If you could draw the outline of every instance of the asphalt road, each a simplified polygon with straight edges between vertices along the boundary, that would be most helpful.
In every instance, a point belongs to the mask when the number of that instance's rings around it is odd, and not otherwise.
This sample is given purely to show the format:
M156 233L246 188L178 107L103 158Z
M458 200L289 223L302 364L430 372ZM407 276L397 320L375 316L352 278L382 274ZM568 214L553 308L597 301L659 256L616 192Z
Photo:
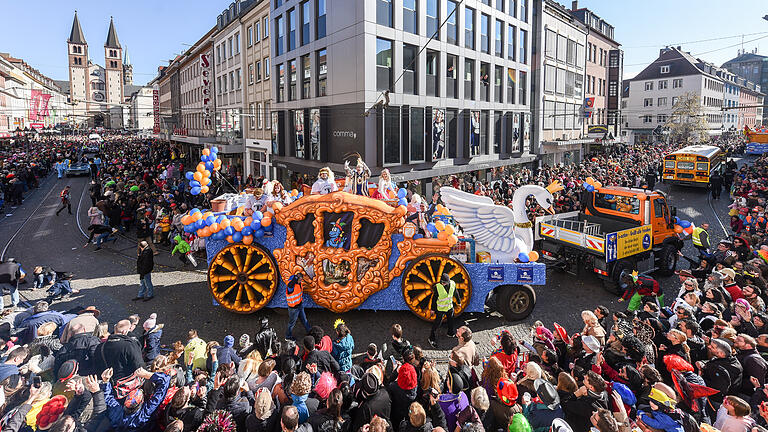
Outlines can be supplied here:
M176 340L183 340L188 330L195 327L205 340L222 340L225 335L232 334L237 339L243 333L253 334L262 315L268 316L280 335L284 334L287 317L286 310L267 310L251 315L238 315L212 305L212 298L205 282L204 263L199 263L198 270L182 269L179 261L165 252L156 257L156 267L153 277L156 298L149 302L132 302L138 290L138 277L135 271L136 243L123 237L95 252L93 245L83 248L85 241L83 232L88 225L87 210L90 204L87 188L88 178L56 179L55 174L41 182L41 188L30 193L23 205L0 216L0 245L4 246L3 257L16 257L30 273L34 265L48 265L59 271L74 273L73 287L81 290L79 295L54 304L54 309L65 310L77 306L96 305L102 312L102 319L111 323L135 313L143 320L152 312L158 313L158 323L165 323L163 343L169 345ZM615 296L605 291L598 279L591 275L576 277L550 269L547 285L536 287L537 305L532 315L522 322L508 323L499 315L462 317L473 330L482 355L488 355L494 348L494 336L502 329L508 329L519 337L528 337L532 322L539 319L549 326L556 320L571 332L581 330L580 311L602 304L615 311L626 306L617 302ZM363 352L370 342L379 344L388 340L390 326L397 322L403 326L406 336L413 344L428 348L429 325L407 311L393 312L352 311L343 315L356 341L356 353ZM698 224L707 221L711 223L711 235L715 241L726 236L715 215L719 215L727 229L727 206L730 202L725 195L718 201L711 201L703 189L661 186L656 186L668 193L670 203L678 208L678 216ZM339 316L327 310L308 310L308 321L329 331ZM67 184L72 185L73 215L54 215L59 203L59 191ZM44 297L44 293L31 290L31 283L23 286L22 299L32 302ZM444 338L439 350L426 350L435 358L441 358L452 343ZM661 280L670 287L678 287L677 277ZM688 240L684 252L689 256L695 256L695 251ZM293 333L298 337L303 336L300 324ZM682 261L678 268L688 266Z

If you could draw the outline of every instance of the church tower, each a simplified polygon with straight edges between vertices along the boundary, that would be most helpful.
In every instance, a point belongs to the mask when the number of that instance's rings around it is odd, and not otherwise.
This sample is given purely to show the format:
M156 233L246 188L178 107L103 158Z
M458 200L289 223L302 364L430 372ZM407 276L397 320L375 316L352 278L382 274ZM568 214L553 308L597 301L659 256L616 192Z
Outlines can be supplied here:
M107 39L104 46L105 52L105 68L106 102L109 104L122 104L124 101L124 88L122 58L122 49L118 39L113 20L111 16Z
M133 86L133 70L127 48L126 48L125 52L125 56L123 64L124 86Z
M75 114L82 116L89 110L87 101L90 100L90 80L88 70L89 59L88 52L88 45L85 39L76 11L70 35L67 41L68 49L68 61L70 92L70 103L74 104L73 106Z

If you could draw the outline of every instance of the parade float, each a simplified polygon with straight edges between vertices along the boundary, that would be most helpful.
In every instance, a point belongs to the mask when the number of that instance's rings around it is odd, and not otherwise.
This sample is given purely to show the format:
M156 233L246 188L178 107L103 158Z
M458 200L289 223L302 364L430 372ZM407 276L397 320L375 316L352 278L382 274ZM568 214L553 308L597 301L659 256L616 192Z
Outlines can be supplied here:
M744 129L744 134L746 138L747 145L746 146L746 153L753 155L761 155L768 152L768 128L761 126L757 126L753 129L751 129L746 125Z
M317 182L331 186L313 188L318 193L305 195L295 190L288 193L293 201L286 206L277 201L264 203L259 193L232 194L215 199L218 203L213 210L192 209L182 220L186 231L205 238L208 261L208 285L216 304L236 313L252 313L264 308L286 308L285 281L300 271L308 276L304 281L305 307L321 307L340 314L354 309L375 310L409 310L426 321L434 320L435 285L445 271L455 283L455 313L497 311L510 320L523 319L532 312L536 299L532 286L545 284L545 265L537 262L538 254L530 249L533 241L532 224L519 221L520 216L507 207L494 205L486 197L479 205L472 200L483 198L444 187L442 193L447 207L438 205L426 231L407 221L406 189L398 189L393 199L380 199L336 189L328 178L329 168ZM506 239L492 244L489 250L475 250L475 239L460 234L459 226L467 223L466 233L480 233L477 223L488 225L494 236ZM536 186L531 192L541 205L550 208L555 185L549 190ZM354 193L373 186L356 178L352 169L346 177ZM196 176L196 184L207 185L210 181L204 172ZM497 225L490 224L485 218L497 213ZM478 247L483 249L486 238L479 234ZM473 217L468 208L479 209Z

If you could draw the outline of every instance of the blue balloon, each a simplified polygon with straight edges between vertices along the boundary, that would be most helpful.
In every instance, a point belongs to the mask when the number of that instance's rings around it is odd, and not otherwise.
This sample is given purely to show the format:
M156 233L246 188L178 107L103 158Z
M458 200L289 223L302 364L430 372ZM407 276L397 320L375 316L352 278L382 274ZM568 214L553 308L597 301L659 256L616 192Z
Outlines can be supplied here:
M680 218L676 216L675 215L674 222L675 220L675 224L679 224L680 222Z
M225 215L220 215L216 218L216 222L219 223L223 221L223 220L227 218L226 217Z
M251 222L250 226L254 231L262 227L259 220L255 220L255 219Z
M398 198L405 198L407 195L407 190L404 188L400 188L397 193Z
M260 238L264 236L264 230L261 228L257 229L255 229L252 234L254 238Z
M188 180L193 180L194 178L194 173L190 171L187 171L185 175L185 176L187 179Z
M426 227L428 231L436 230L436 228L434 223L430 222L431 223L428 223Z
M263 213L260 211L255 211L252 216L252 217L254 220L258 220L260 221L263 217Z
M213 146L210 150L211 153L218 153L219 151L219 149L215 146Z
M243 237L243 235L241 232L237 232L237 230L232 236L234 242L238 242L242 241Z
M691 226L691 222L687 220L681 220L679 223L679 225L685 229Z
M529 258L527 254L521 252L520 254L519 252L518 258L520 262L525 263L529 262Z
M195 229L194 224L191 224L184 226L183 230L188 233L191 233L195 231Z
M207 170L212 171L214 170L214 166L212 162L208 161L210 162L205 162L205 166Z
M208 157L211 162L215 161L218 157L217 154L212 152Z
M201 229L205 227L206 226L205 222L206 224L205 220L202 219L195 222L195 228L197 229Z
M244 236L248 236L253 234L253 229L249 226L245 226L241 231L241 232Z
M200 187L201 185L201 183L195 180L193 180L189 182L191 188L192 187Z
M196 195L200 194L201 190L201 188L199 187L193 187L190 191L190 192L192 195Z
M196 208L193 208L190 212L190 214L201 213L201 210Z
M399 205L402 205L407 206L408 202L407 203L407 199L403 198L400 198L398 202Z
M413 237L413 239L420 239L424 237L422 234L415 234Z
M216 220L215 216L209 216L209 217L205 219L205 224L209 226L216 222Z
M206 182L205 186L210 186L212 184L212 180L209 178L207 178L207 182Z
M209 161L209 157L206 155L201 155L200 160L203 162L207 162Z
M594 186L591 185L587 185L586 190L589 192L594 192L595 189Z
M589 183L585 182L582 185L583 188L586 189L590 186Z
M263 227L264 231L267 232L272 232L274 227L274 223L272 223L266 227Z
M226 235L229 236L233 235L236 231L235 231L234 227L230 226L228 227L227 227L223 230Z

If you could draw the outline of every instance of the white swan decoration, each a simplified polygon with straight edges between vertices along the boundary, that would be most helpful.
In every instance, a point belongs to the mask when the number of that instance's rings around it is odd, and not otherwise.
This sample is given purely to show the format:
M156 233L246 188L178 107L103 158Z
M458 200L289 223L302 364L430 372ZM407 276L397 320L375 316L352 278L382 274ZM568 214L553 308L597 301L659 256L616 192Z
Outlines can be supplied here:
M529 255L533 246L533 226L526 213L526 197L533 195L539 205L554 215L554 193L564 188L557 180L545 188L537 185L527 185L519 187L513 194L512 208L495 204L490 197L471 194L451 187L440 187L440 193L443 201L465 233L472 235L478 244L484 246L491 253L494 260L500 262L513 262L522 253Z

